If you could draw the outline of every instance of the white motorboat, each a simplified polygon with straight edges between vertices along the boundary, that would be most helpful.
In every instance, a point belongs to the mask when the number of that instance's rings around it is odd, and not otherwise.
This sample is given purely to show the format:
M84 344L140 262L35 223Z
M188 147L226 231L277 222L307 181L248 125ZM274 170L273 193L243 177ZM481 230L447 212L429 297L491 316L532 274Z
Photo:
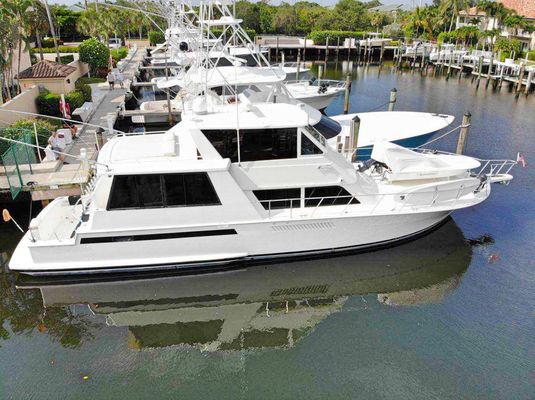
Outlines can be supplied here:
M511 161L486 162L482 167L479 161L466 156L412 151L387 142L375 143L371 160L365 164L353 163L354 148L342 155L327 144L327 139L312 124L311 115L305 105L264 103L219 104L216 96L199 96L185 107L182 121L164 134L116 137L105 144L99 153L94 186L78 200L66 197L56 198L31 222L30 228L18 245L10 261L10 269L32 275L75 274L202 267L252 261L257 262L306 256L322 256L392 244L422 233L440 223L453 211L479 204L489 196L492 182L507 182L513 178L508 172L515 163Z
M339 128L333 126L331 130L338 129L339 134L327 141L334 148L342 152L346 151L350 143L352 129L355 118L359 120L358 151L359 159L366 159L370 157L374 143L384 141L389 141L404 147L411 148L419 147L429 141L434 134L450 125L454 120L455 116L433 113L400 111L386 112L371 112L351 114L342 114L329 117L339 124Z

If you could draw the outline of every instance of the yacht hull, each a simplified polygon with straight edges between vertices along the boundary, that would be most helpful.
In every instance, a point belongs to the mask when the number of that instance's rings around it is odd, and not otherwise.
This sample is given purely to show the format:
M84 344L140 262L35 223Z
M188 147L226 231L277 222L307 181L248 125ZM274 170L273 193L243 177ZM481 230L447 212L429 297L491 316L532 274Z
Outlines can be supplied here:
M185 270L196 270L225 267L243 263L263 263L298 258L322 257L369 250L394 245L423 234L435 227L447 218L451 211L437 211L428 213L313 219L304 220L268 221L244 224L231 224L201 231L206 232L206 236L181 234L179 238L150 239L151 234L145 231L142 239L138 240L133 235L130 240L116 240L117 236L103 236L84 244L78 237L75 244L64 246L42 246L29 250L30 238L28 233L19 244L11 260L9 268L28 275L52 275L114 273L124 271ZM218 230L225 233L218 235Z

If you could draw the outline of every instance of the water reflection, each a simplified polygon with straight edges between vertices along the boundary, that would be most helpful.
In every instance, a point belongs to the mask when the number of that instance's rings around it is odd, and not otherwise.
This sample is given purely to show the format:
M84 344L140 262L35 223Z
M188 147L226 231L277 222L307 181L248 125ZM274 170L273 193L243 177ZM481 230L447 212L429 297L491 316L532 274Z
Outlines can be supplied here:
M89 338L90 331L86 317L73 315L68 306L75 304L86 304L94 314L104 316L107 325L113 327L126 327L128 331L128 346L135 349L164 347L174 345L188 345L207 351L238 350L260 348L289 348L311 333L317 325L330 315L341 311L350 296L377 293L377 300L385 305L408 306L439 302L458 285L471 260L471 248L454 222L450 220L438 230L420 239L394 248L363 254L334 258L255 267L234 271L191 276L174 276L115 281L102 281L62 283L23 278L16 283L21 290L15 290L8 281L2 288L9 305L2 315L10 321L14 332L25 332L44 325L49 334L57 336L63 345L76 345Z

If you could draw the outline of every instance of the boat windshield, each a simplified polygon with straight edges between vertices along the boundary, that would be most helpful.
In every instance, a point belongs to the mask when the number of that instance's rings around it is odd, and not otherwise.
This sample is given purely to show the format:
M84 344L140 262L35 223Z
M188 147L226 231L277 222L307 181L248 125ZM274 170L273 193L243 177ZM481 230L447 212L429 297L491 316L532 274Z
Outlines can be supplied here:
M341 132L342 128L340 124L336 121L328 117L329 116L322 115L320 121L316 124L312 126L323 135L327 140L336 136Z

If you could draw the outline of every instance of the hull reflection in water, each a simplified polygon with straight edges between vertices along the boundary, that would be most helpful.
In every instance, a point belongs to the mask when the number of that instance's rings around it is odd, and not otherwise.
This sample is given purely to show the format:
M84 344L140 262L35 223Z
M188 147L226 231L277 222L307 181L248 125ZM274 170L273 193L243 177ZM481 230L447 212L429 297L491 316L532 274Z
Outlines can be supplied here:
M301 338L311 333L315 326L331 314L340 311L351 295L377 294L378 301L388 305L410 305L438 302L457 286L471 259L471 248L454 222L450 220L442 227L421 239L393 248L371 253L327 259L280 264L206 275L162 277L124 281L99 281L62 284L23 280L19 281L19 288L40 288L45 307L87 303L94 313L104 315L109 326L128 326L128 343L131 348L160 347L181 344L196 346L204 351L235 350L269 347L283 348L292 346Z

